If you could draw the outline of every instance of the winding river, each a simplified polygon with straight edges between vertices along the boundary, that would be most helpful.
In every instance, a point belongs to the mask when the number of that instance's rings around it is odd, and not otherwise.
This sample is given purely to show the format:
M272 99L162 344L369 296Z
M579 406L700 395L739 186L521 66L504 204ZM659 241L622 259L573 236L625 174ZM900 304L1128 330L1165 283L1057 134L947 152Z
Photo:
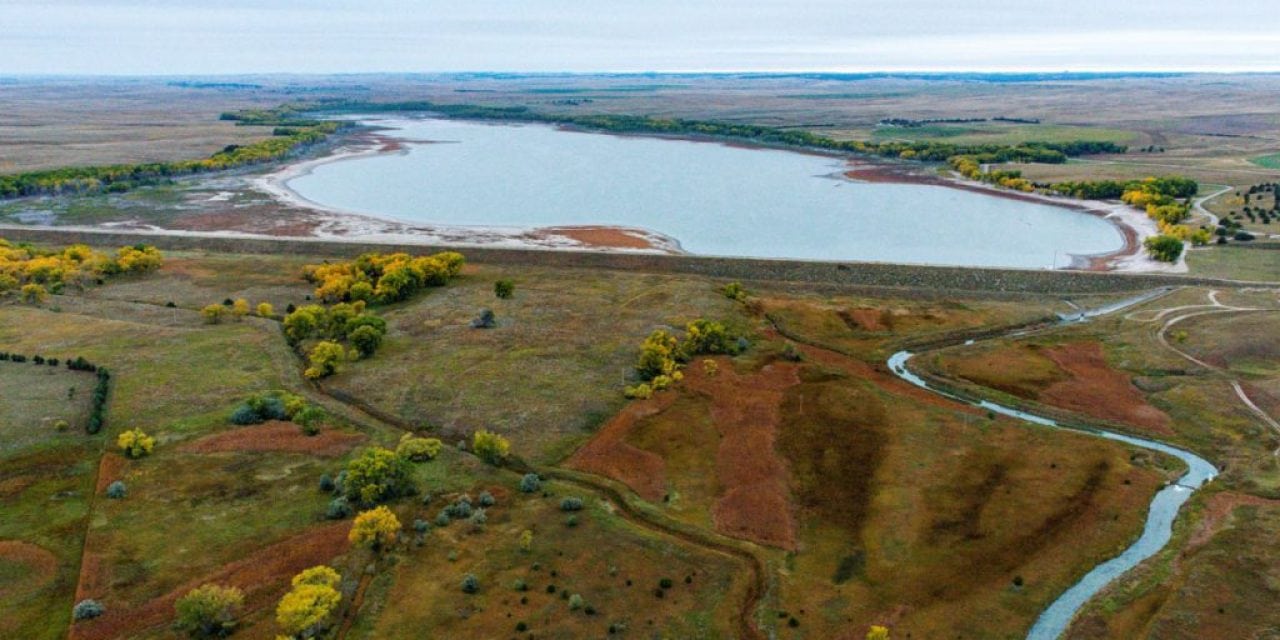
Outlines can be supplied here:
M1114 253L1125 245L1117 226L1101 217L1053 205L928 184L854 182L843 177L845 158L668 138L579 132L538 124L501 124L454 120L395 118L363 121L400 142L400 152L359 155L321 164L285 183L299 197L323 208L433 226L521 229L573 226L614 226L644 229L676 240L685 251L701 255L828 260L853 260L967 266L1038 268L1067 267L1077 258Z
M1027 640L1055 640L1063 634L1080 608L1107 585L1124 573L1161 550L1171 539L1173 522L1180 508L1193 493L1219 473L1211 463L1193 453L1156 441L1099 429L1089 430L1064 426L1051 419L988 401L971 401L932 386L924 379L908 369L907 364L914 353L900 350L889 358L888 365L894 373L907 382L953 400L1026 421L1037 425L1079 432L1174 456L1187 464L1187 471L1174 483L1168 485L1156 493L1149 508L1147 519L1140 537L1119 555L1098 565L1062 594L1044 610L1028 633ZM1099 308L1062 316L1061 324L1080 322L1142 303L1164 294L1165 290L1156 290ZM1026 332L1019 329L990 339L1019 335Z

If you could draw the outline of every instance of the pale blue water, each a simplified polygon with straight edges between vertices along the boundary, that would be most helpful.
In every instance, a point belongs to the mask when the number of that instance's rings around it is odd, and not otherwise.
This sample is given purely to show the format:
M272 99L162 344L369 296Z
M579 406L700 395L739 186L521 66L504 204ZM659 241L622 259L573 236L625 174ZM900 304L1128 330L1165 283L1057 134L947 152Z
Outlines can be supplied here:
M433 119L377 120L409 141L432 140L441 144L408 143L408 153L360 157L325 164L287 184L301 196L322 206L423 224L528 227L579 225L615 225L648 229L677 239L687 252L709 255L1042 268L1067 266L1070 255L1092 255L1119 250L1124 241L1116 227L1100 218L1062 208L931 185L853 183L835 178L845 166L837 159L777 150L746 149L711 143L564 131L545 125L509 125Z

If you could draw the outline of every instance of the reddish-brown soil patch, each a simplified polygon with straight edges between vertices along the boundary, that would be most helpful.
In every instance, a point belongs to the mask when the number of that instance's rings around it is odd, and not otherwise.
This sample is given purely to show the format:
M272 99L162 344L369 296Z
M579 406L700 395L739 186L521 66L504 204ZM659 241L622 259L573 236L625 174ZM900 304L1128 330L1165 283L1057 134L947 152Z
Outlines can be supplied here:
M602 428L593 439L567 461L567 466L619 480L650 502L663 499L667 486L665 461L656 454L624 441L639 422L665 412L682 394L694 396L708 403L711 418L720 435L719 446L714 453L717 479L722 490L711 509L716 529L731 536L785 548L795 547L795 523L789 496L787 467L775 450L783 391L799 382L796 364L773 363L750 375L737 374L728 360L720 358L718 374L708 376L699 361L686 368L684 381L675 389L658 393L650 399L632 402Z
M296 424L280 421L272 421L260 425L237 428L208 436L182 446L180 450L197 453L233 452L240 451L259 451L305 453L321 456L336 457L348 452L365 439L364 435L343 432L327 429L314 436L306 436Z
M1099 342L1077 342L1044 349L1043 353L1070 376L1066 379L1052 383L1039 394L1039 400L1048 404L1108 420L1139 427L1154 433L1170 435L1174 432L1169 425L1169 417L1158 409L1148 404L1140 392L1126 375L1109 367L1106 362Z
M347 535L350 527L349 521L317 527L259 550L213 573L194 579L164 595L135 608L116 607L108 600L104 602L108 611L103 617L75 624L69 635L72 640L111 639L136 636L141 631L162 625L172 619L174 604L178 598L197 586L208 583L236 586L245 593L244 609L251 612L273 604L292 576L306 568L328 562L348 549ZM84 597L81 590L76 598Z
M790 363L772 363L749 375L736 374L729 361L721 361L717 375L707 375L701 366L689 366L684 383L691 391L704 395L710 402L711 417L720 434L720 443L716 455L716 471L723 492L713 507L712 514L717 530L732 536L790 549L795 547L795 521L789 494L789 473L775 446L781 421L781 405L785 390L799 383L798 367Z
M108 485L115 481L123 478L125 469L128 464L128 460L119 454L107 452L101 457L100 462L95 493L100 495L105 492Z
M655 248L651 241L642 235L623 229L611 227L596 227L584 226L582 227L558 227L539 229L537 235L546 236L561 236L569 238L588 246L600 248L620 248L651 249Z
M657 414L669 407L678 396L673 392L664 392L647 399L632 401L602 427L590 441L571 456L566 462L566 466L617 480L625 484L647 501L654 502L661 500L666 490L665 462L656 454L636 447L626 442L625 438L639 421Z
M24 592L35 591L52 582L57 574L57 558L50 552L34 544L17 540L0 540L0 557L7 561L28 566L28 575L27 579L15 585L0 585L0 599L19 589Z

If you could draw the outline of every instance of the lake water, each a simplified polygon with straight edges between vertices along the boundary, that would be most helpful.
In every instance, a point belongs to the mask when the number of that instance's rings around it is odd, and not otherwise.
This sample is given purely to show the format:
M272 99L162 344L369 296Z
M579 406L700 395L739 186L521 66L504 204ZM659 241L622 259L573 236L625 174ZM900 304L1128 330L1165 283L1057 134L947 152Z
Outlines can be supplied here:
M1101 218L1054 206L1007 199L933 185L857 183L837 178L845 165L838 159L778 150L747 149L712 143L574 132L537 124L515 125L432 119L376 120L407 143L408 153L365 156L323 164L287 183L299 196L326 207L422 224L527 227L613 225L644 228L676 239L687 252L708 255L1042 268L1067 266L1070 257L1108 253L1124 246L1120 231Z

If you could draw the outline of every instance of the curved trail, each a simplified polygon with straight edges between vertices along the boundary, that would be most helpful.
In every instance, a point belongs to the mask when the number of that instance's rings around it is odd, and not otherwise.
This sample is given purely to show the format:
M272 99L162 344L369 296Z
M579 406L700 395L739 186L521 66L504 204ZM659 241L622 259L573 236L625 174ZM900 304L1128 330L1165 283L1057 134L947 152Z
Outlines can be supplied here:
M1214 227L1218 225L1219 221L1219 217L1206 209L1203 205L1208 201L1232 190L1232 186L1222 186L1222 188L1214 192L1198 198L1194 200L1193 210L1207 217L1210 221L1209 227Z
M1238 378L1233 377L1224 369L1211 364L1175 347L1168 339L1167 333L1174 325L1190 318L1213 314L1260 312L1276 312L1280 309L1265 307L1241 307L1224 304L1217 299L1218 291L1213 289L1207 294L1211 304L1203 305L1190 305L1165 311L1178 311L1197 309L1196 311L1173 317L1164 323L1156 332L1156 336L1161 345L1183 358L1197 365L1226 377L1242 404L1280 437L1280 423L1255 404L1244 389ZM1148 321L1158 321L1167 314L1163 312ZM1280 457L1280 445L1273 452L1273 456ZM1126 315L1127 319L1137 319Z
M936 387L908 369L907 362L915 354L900 350L888 359L888 365L895 374L906 381L950 399L1046 427L1062 429L1126 443L1130 445L1171 455L1183 461L1189 469L1176 482L1157 492L1152 501L1144 528L1139 538L1119 555L1095 567L1048 606L1041 614L1026 636L1030 640L1054 640L1065 632L1078 610L1095 595L1119 576L1164 548L1172 536L1172 525L1180 508L1194 492L1215 476L1218 471L1211 463L1191 452L1160 442L1099 429L1083 429L1063 425L1050 418L984 400L973 400ZM1060 324L1086 321L1091 318L1113 313L1162 295L1166 291L1155 291L1103 307L1063 316ZM1008 336L1026 334L1027 330L1015 330L982 339L987 340Z

